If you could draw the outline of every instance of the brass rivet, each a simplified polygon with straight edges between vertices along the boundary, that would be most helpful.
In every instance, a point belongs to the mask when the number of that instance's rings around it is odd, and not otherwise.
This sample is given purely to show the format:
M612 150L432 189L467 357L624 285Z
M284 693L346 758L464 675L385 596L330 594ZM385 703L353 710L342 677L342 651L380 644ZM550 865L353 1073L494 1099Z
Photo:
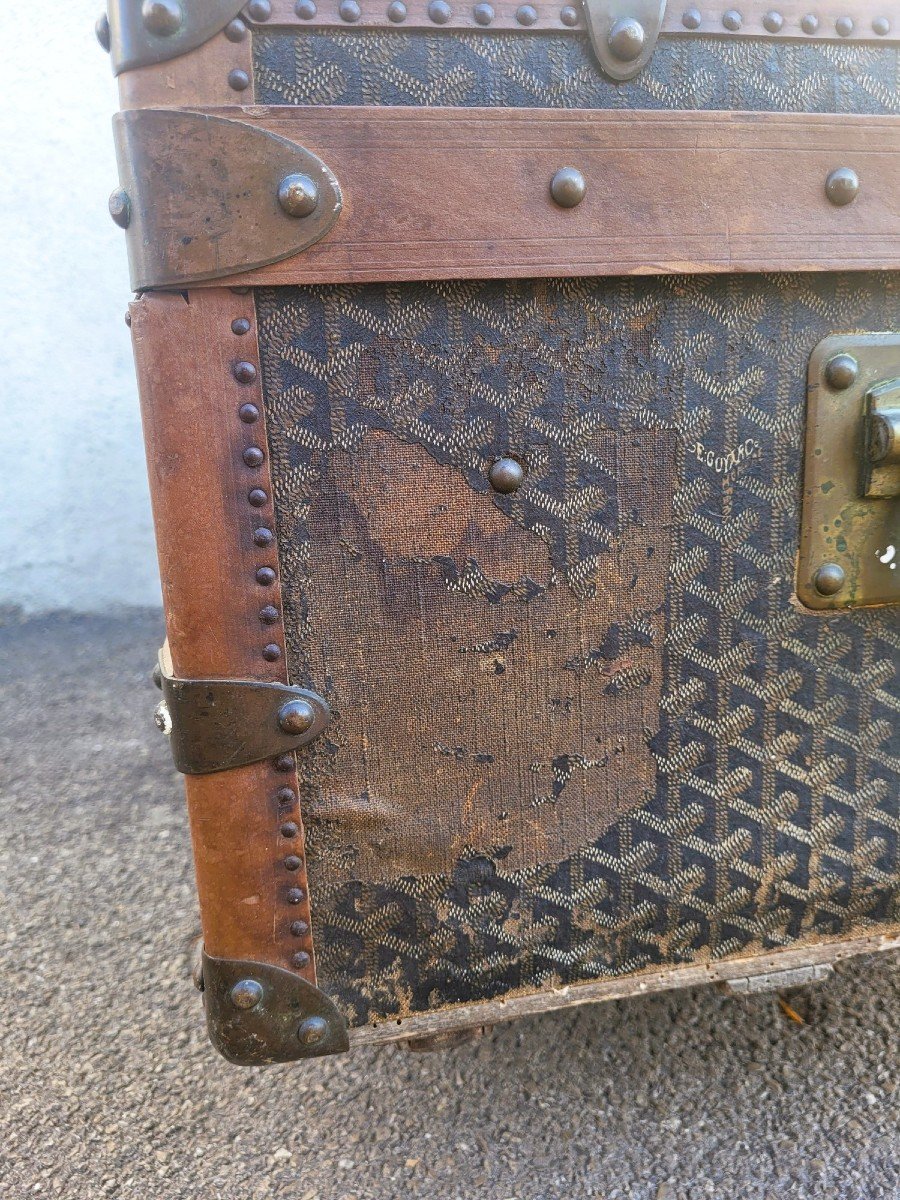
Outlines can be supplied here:
M477 24L484 26L490 25L494 18L494 10L491 4L487 3L479 3L473 7L473 17Z
M501 458L492 464L488 472L488 480L493 490L502 494L508 494L516 491L521 485L524 479L524 470L519 462L511 458Z
M285 857L284 862L285 869L291 872L299 870L302 864L302 860L296 855L289 855Z
M900 461L900 422L894 413L890 414L884 413L877 413L872 416L870 423L868 452L870 461L875 464L888 463L895 465Z
M842 16L837 19L835 23L835 29L840 37L847 37L851 35L854 29L854 22L849 16Z
M255 488L248 493L248 501L252 507L261 508L266 504L268 499L267 493L263 489Z
M316 714L311 704L304 700L290 700L280 709L278 716L278 724L281 731L290 736L300 736L308 732L315 722Z
M444 25L452 18L452 10L449 4L444 0L431 0L428 6L428 16L434 23Z
M387 16L390 21L395 24L401 23L406 19L407 13L407 5L400 0L394 0L389 5L387 11Z
M302 969L309 965L310 961L310 956L308 952L302 950L294 953L291 960L292 964L295 968Z
M250 321L245 318L237 318L231 322L231 329L234 334L240 336L245 335L250 329Z
M288 215L295 218L300 218L310 215L317 207L319 196L317 184L307 174L290 174L282 180L278 190L278 201L283 211Z
M832 596L841 590L845 581L845 572L838 564L828 563L819 567L815 573L813 582L817 592L824 596Z
M257 377L257 370L253 363L246 361L240 361L235 363L232 369L232 374L236 381L242 384L249 384L254 382Z
M873 20L872 25L873 32L878 36L885 36L890 33L891 27L889 20L885 17L878 17Z
M353 23L359 20L361 13L360 5L354 0L341 0L338 11L342 20L349 23Z
M261 466L264 460L264 452L260 447L254 446L250 446L243 451L242 456L242 460L248 467L257 468Z
M266 662L277 662L281 656L281 650L279 646L273 643L263 647L262 656Z
M295 822L285 822L280 828L280 832L281 836L287 839L294 839L298 834L299 828Z
M302 920L298 920L291 923L290 927L290 931L293 936L300 937L306 936L309 931L309 926L307 922Z
M231 1001L235 1007L244 1010L249 1010L259 1004L263 997L263 989L259 982L253 979L243 979L234 984L230 992Z
M690 8L683 13L682 18L682 23L683 27L689 30L695 30L699 28L702 22L702 15L697 8Z
M819 18L814 14L806 14L801 20L800 24L802 31L808 35L816 33L819 27Z
M833 390L844 390L852 385L858 377L859 369L857 360L851 354L841 353L833 357L826 363L824 373L826 382Z
M573 5L565 5L560 11L560 19L563 25L570 27L574 27L578 22L578 11Z
M259 619L261 623L269 625L277 623L280 615L278 609L272 605L266 605L259 612Z
M324 1039L328 1031L328 1025L324 1018L317 1016L311 1016L304 1020L299 1026L297 1035L299 1040L306 1045L315 1045Z
M618 60L624 62L633 62L641 55L645 40L645 32L643 26L633 18L622 18L614 23L609 33L607 41L611 53Z
M769 32L774 34L780 32L783 27L784 21L782 15L778 12L773 10L765 14L763 18L763 26Z
M272 9L270 0L251 0L246 6L245 11L252 21L265 22L271 17Z
M261 527L254 530L253 536L253 540L256 545L260 547L266 547L272 544L274 540L274 535L272 531L264 527Z
M234 91L244 91L250 86L250 79L248 73L241 69L234 69L228 73L228 84Z
M246 24L238 18L235 18L226 25L223 31L227 39L233 43L237 43L242 41L246 38L248 30Z
M515 14L516 20L520 25L528 27L534 25L538 19L538 14L536 9L530 4L523 4L517 9Z
M276 793L275 798L279 805L283 807L291 807L296 801L296 795L293 789L289 787L281 787ZM282 766L280 769L285 770L292 770L294 765L294 759L292 754L281 755L281 759L290 760L290 766L286 768Z
M255 579L260 586L270 586L275 583L276 573L274 569L270 567L259 567L255 574Z
M127 229L131 219L131 207L130 200L124 189L116 189L111 194L108 201L109 213L116 225L123 229Z
M828 176L825 183L825 191L828 199L834 206L845 206L851 203L858 195L860 184L856 172L850 168L843 167L833 170Z
M255 405L247 403L241 406L238 411L239 419L246 424L254 424L259 418L259 410Z
M273 764L275 770L281 773L286 773L294 771L295 761L292 752L280 755L274 759Z
M722 21L723 26L728 30L733 32L737 31L741 28L743 21L742 14L736 10L728 10L723 14Z
M581 172L571 166L558 170L554 175L550 184L550 191L552 199L561 207L568 208L577 206L584 198L586 191L586 182Z
M170 37L180 28L183 21L183 12L178 0L143 0L141 8L141 14L144 26L151 34L161 37Z
M108 16L104 12L97 20L95 24L95 34L100 45L106 52L110 52L111 38Z
M313 0L297 0L294 10L299 19L310 20L316 16L317 12L317 7Z
M294 905L302 903L306 898L305 892L302 888L294 887L287 890L286 898L288 903Z

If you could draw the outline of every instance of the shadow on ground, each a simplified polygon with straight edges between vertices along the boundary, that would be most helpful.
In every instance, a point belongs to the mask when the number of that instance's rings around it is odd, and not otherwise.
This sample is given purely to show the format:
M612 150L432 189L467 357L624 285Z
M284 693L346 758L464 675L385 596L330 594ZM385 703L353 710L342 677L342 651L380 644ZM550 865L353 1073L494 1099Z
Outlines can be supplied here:
M393 1200L394 1196L440 1200L614 1200L782 1200L787 1197L863 1200L900 1195L897 1068L898 980L895 957L885 955L845 963L831 982L790 998L808 1023L787 1020L772 996L731 999L712 989L678 992L554 1014L500 1027L482 1043L437 1055L414 1056L401 1049L366 1050L310 1064L247 1070L221 1062L206 1041L199 1000L188 979L190 950L198 925L181 783L150 717L157 695L147 679L162 634L159 614L143 613L116 619L52 619L12 625L0 631L2 812L2 1092L0 1096L0 1190L8 1200L30 1197L238 1200Z

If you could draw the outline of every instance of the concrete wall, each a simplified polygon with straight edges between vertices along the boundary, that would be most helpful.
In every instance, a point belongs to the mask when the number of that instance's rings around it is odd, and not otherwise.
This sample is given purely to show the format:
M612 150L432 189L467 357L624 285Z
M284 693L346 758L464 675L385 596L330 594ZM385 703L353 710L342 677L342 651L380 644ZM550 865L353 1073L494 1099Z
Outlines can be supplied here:
M56 0L13 23L5 57L6 101L0 108L0 144L4 149L0 180L0 313L3 346L0 384L0 606L20 606L30 613L61 608L98 612L117 605L160 603L129 334L123 318L130 295L122 234L107 215L107 197L117 181L109 122L118 102L108 60L96 42L92 27L104 0Z

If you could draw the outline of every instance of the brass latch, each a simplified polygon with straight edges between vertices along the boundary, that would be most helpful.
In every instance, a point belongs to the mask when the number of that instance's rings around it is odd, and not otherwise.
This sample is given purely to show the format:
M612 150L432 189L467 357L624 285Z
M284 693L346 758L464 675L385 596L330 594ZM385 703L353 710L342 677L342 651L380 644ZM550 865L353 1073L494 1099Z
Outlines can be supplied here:
M801 602L812 609L835 609L900 603L900 332L828 336L817 346L809 362L807 432L803 493L803 508L796 591Z

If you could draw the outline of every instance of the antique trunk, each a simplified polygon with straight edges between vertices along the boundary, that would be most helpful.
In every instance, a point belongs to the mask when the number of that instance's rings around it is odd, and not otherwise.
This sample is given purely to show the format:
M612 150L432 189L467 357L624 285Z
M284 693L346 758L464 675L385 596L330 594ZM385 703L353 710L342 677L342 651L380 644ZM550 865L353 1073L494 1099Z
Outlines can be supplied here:
M428 1039L555 1007L709 980L745 988L808 977L844 956L897 943L900 826L900 498L900 17L894 0L749 0L736 10L652 0L584 0L584 4L379 0L114 0L98 28L121 84L115 135L121 176L110 207L127 240L136 299L131 310L168 631L157 677L164 694L157 715L185 777L202 916L204 1001L213 1043L235 1063L283 1061L339 1051L354 1042Z

